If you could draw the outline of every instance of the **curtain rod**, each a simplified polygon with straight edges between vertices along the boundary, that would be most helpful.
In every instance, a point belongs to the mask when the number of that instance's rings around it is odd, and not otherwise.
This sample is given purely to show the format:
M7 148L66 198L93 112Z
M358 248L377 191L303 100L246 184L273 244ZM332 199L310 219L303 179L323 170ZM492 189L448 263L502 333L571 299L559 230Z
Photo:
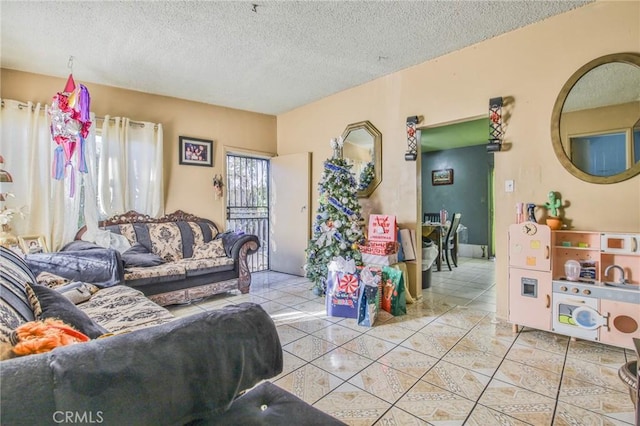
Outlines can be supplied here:
M131 125L136 125L141 127L145 127L145 123L132 120L130 120L129 123ZM20 109L29 107L29 105L27 104L22 103L18 103L18 108ZM105 120L105 118L103 117L95 116L96 120ZM3 99L1 102L1 107L5 107L5 103ZM153 128L157 130L158 127L156 123ZM115 119L113 118L109 118L109 121L115 121ZM32 111L35 109L34 106L30 106Z

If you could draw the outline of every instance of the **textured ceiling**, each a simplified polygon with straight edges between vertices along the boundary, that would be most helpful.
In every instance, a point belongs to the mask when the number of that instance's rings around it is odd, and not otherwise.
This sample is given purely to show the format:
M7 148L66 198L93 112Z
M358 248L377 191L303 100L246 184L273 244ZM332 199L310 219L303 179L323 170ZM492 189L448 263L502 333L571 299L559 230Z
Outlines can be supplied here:
M1 67L61 77L68 75L68 57L74 56L74 76L78 82L100 84L269 114L279 114L346 89L583 5L591 1L314 1L258 1L249 2L185 1L91 1L11 1L1 0Z

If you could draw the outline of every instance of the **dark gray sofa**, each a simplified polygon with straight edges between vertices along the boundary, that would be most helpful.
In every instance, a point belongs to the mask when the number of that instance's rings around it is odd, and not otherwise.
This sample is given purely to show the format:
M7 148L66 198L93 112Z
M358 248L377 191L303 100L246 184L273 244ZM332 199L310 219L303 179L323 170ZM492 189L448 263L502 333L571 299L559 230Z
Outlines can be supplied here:
M260 246L257 236L232 232L220 233L217 226L211 221L180 211L165 215L161 218L154 218L131 211L126 214L115 216L99 224L101 228L125 237L131 244L140 243L165 261L163 264L125 267L123 280L126 285L141 291L152 300L162 306L186 302L235 289L245 294L250 290L251 276L246 258L257 251ZM213 240L221 240L225 249L222 257L215 257L194 259L194 253L198 248ZM85 229L78 231L76 239L82 239Z
M258 304L243 303L182 318L174 318L164 309L152 303L138 291L125 286L115 286L97 291L90 301L77 305L64 306L67 311L77 310L96 315L96 323L108 331L116 331L115 335L57 348L49 352L0 361L0 424L5 425L43 425L59 423L70 414L74 423L102 423L110 425L180 425L195 421L211 422L228 410L234 400L244 391L282 372L282 349L274 322ZM34 276L22 260L4 247L0 247L1 304L0 309L0 341L7 342L12 330L22 323L38 319L30 308L33 302L27 298L26 285L37 286ZM132 300L135 305L128 309L122 306ZM74 327L86 327L88 319L83 321ZM99 302L101 293L108 295ZM126 323L136 325L127 329Z
M56 348L49 352L0 361L0 424L8 426L17 425L95 424L136 426L141 425L262 425L302 424L310 426L336 426L344 424L265 380L283 372L282 349L274 323L266 312L257 304L241 303L179 319L175 318L165 309L148 300L141 292L127 286L117 285L98 290L89 300L75 306L62 297L39 299L41 311L37 319L25 287L45 287L35 283L35 277L24 261L12 252L0 246L0 343L5 350L14 329L23 323L40 319L48 309L43 303L48 300L60 310L48 314L61 319L82 331L92 320L105 331L115 333L86 342ZM45 294L58 294L55 289L47 287Z

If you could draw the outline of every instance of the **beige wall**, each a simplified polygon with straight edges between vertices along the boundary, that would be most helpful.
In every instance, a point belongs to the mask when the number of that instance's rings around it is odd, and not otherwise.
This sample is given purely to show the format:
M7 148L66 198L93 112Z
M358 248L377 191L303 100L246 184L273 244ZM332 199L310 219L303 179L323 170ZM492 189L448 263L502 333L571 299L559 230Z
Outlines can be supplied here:
M165 212L172 212L178 209L213 220L221 227L225 226L225 205L223 199L215 200L212 184L213 175L225 173L225 150L249 151L269 154L276 152L276 117L162 96L104 86L82 81L82 75L75 75L76 82L86 85L91 95L91 109L99 118L106 115L127 117L133 120L162 123L164 133L164 158ZM64 87L65 79L2 69L0 97L24 102L28 101L50 104L53 95ZM179 165L178 146L179 135L214 140L215 145L214 168L194 166Z
M511 150L495 154L496 202L496 271L499 317L507 316L507 228L513 222L516 202L544 203L548 190L558 191L570 205L564 212L577 229L640 232L640 176L614 185L589 184L571 176L557 161L551 144L550 121L553 105L562 86L578 68L596 57L617 52L640 52L640 2L601 1L487 41L337 94L278 116L278 154L312 151L312 188L316 188L321 172L322 163L331 153L328 140L341 134L347 124L367 119L383 133L383 180L370 199L364 201L363 212L396 214L401 224L415 227L420 217L420 162L406 162L403 155L407 148L405 118L414 115L425 116L421 126L430 126L488 115L488 99L496 96L513 97L514 101L510 109L511 116L506 128L506 141L511 144ZM515 179L515 192L506 194L502 189L506 179ZM312 212L318 208L315 197Z
M599 1L595 3L340 93L281 115L275 117L86 83L92 95L92 110L99 115L126 116L136 120L159 122L164 125L166 211L180 209L224 223L224 201L213 199L211 180L214 174L224 174L223 147L282 154L312 151L312 194L316 191L324 160L332 155L329 140L340 135L349 123L370 120L382 133L383 181L371 197L363 201L363 213L397 214L400 225L416 227L421 215L420 161L407 163L403 156L407 148L405 121L407 116L420 115L425 117L420 126L427 127L488 115L488 99L497 96L514 98L505 138L511 145L511 150L496 154L496 261L499 316L507 315L506 231L514 216L516 202L544 203L548 190L558 190L571 205L564 212L576 228L640 232L640 176L614 185L589 184L576 179L562 168L551 149L550 118L556 96L566 81L580 66L597 57L616 52L640 52L640 2ZM0 96L4 98L45 103L65 84L63 79L2 70ZM178 135L210 139L217 141L214 168L178 166ZM505 193L501 190L505 179L515 179L515 193ZM310 213L318 209L316 196ZM413 279L419 285L419 273Z

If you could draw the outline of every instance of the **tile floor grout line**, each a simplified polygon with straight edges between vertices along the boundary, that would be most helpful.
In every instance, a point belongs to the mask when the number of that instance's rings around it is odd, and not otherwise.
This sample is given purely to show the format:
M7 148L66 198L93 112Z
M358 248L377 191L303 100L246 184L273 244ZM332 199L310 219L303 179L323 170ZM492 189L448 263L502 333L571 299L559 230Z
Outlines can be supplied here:
M354 392L362 387L352 384L348 382L358 376L364 370L374 365L375 363L383 365L395 371L404 372L401 368L397 368L391 365L388 365L380 360L386 357L389 353L399 349L406 350L412 350L411 345L407 346L403 346L406 342L419 333L423 333L430 326L436 324L449 325L444 320L447 314L454 314L456 309L472 310L483 314L482 318L469 327L458 328L466 321L457 320L450 322L457 325L450 326L463 331L463 333L448 350L436 356L426 354L421 350L417 352L425 356L431 357L435 361L425 372L415 376L411 374L412 380L417 378L416 382L399 396L392 399L395 402L391 403L362 388L363 395L370 395L383 401L390 406L385 410L381 411L381 414L376 414L370 418L372 424L382 425L383 422L401 418L404 414L412 416L411 418L423 420L420 416L411 411L412 405L407 406L408 411L395 404L406 396L414 386L425 378L429 372L433 372L436 365L441 364L445 356L458 347L461 351L467 343L472 345L473 341L470 337L471 333L477 332L475 336L482 336L478 333L487 333L503 343L495 348L496 352L504 344L508 345L506 352L502 354L502 358L497 366L490 376L485 376L489 380L473 403L470 411L467 412L464 422L469 422L474 412L478 410L478 407L485 407L478 412L478 416L483 416L486 410L491 410L495 414L500 413L518 421L524 421L510 415L489 407L479 403L479 401L487 392L488 387L492 381L500 382L497 378L497 374L501 367L505 365L505 360L525 366L546 371L544 367L538 362L535 366L528 364L526 359L521 359L515 356L515 351L510 358L506 358L513 352L516 345L523 342L522 338L524 329L519 330L515 338L510 338L510 342L506 341L507 336L506 331L502 329L503 318L495 321L501 325L499 330L497 327L490 327L486 319L496 318L495 304L493 304L493 309L491 309L491 301L492 297L496 297L495 278L494 274L484 274L474 272L482 268L476 265L481 265L473 261L465 262L471 273L454 274L459 271L454 270L450 273L442 274L439 279L434 281L433 289L429 290L423 289L422 293L424 297L418 303L417 309L413 310L415 317L410 319L405 317L406 321L401 320L390 322L387 324L398 326L398 330L402 329L401 336L409 333L409 336L403 339L387 340L387 336L382 333L382 327L380 327L380 333L370 334L374 327L364 331L358 330L350 324L348 325L342 320L334 322L322 317L317 317L313 316L310 320L323 320L322 327L316 330L312 326L313 332L310 332L284 322L280 323L281 326L289 325L292 336L303 336L292 339L287 345L309 336L330 344L335 347L321 356L317 357L310 361L303 359L296 355L287 351L290 357L292 370L278 379L280 380L295 372L304 368L309 368L310 365L328 375L325 377L334 377L332 372L324 369L313 364L317 359L338 348L342 348L346 351L355 353L367 360L367 365L363 368L359 368L357 372L344 379L341 377L337 376L337 387L347 384L353 386ZM288 278L286 275L280 275L274 273L271 275L265 275L261 285L255 287L265 291L255 295L265 300L265 303L273 302L280 304L274 307L282 306L281 311L288 310L303 316L308 309L310 314L316 310L313 304L308 304L316 301L316 298L307 298L308 293L302 288L306 286L305 281L285 280L293 282L286 282L285 287L277 287L280 280ZM551 419L552 423L558 415L560 415L569 409L578 411L566 412L579 416L581 412L586 416L596 416L593 418L603 421L611 421L622 424L626 422L622 418L610 417L606 414L611 414L617 413L610 410L605 413L595 412L577 405L560 401L563 379L569 378L567 369L571 362L576 361L583 361L587 363L591 363L591 355L586 356L581 356L578 352L572 355L572 347L570 341L563 350L564 356L562 363L562 368L559 377L559 383L555 390L555 397L554 406ZM328 329L338 324L337 330L344 327L357 332L357 334L350 337L339 345L326 338L330 336ZM362 337L373 339L378 339L383 342L371 347L369 342L363 347L357 346L358 350L364 350L367 354L366 356L345 347L355 340ZM601 385L588 380L584 383L594 387L605 388L617 391L616 394L623 394L618 388L613 386L613 382L605 382ZM299 304L292 305L283 303L271 298L278 294L276 291L280 291L281 295L288 298L290 294L292 300L300 300ZM544 344L544 335L540 335L537 339L542 339L537 346L534 341L529 342L529 338L525 339L535 347L544 347L544 351L556 354L556 356L561 356L560 352L550 351ZM608 361L603 358L599 358L599 360L594 363L609 368L613 362ZM332 393L335 392L335 388L327 391L327 393L315 401L314 404L325 398L331 398ZM632 357L629 351L624 350L620 358L627 361ZM197 311L214 309L216 307L204 307L196 305ZM522 389L537 393L546 391L541 388L537 391L522 387ZM477 294L472 297L460 297L461 293L470 294ZM418 319L428 315L429 319L424 323ZM575 380L583 380L583 377L591 378L590 375L585 376L581 374L580 379L576 378ZM481 281L486 280L488 286L482 286ZM560 402L566 404L565 408L560 409ZM318 303L318 309L321 309L325 305ZM383 350L382 355L375 354L379 350ZM524 416L530 421L536 418ZM343 335L337 334L339 340L343 338ZM340 399L340 395L336 393L334 397ZM269 295L269 288L275 292ZM293 368L298 362L303 363ZM530 413L530 415L535 415L535 410ZM447 291L452 289L454 286L456 291ZM387 323L375 324L383 326ZM467 341L461 343L462 339L467 339ZM376 386L371 389L378 391ZM470 399L465 396L460 396L465 399ZM425 418L430 418L424 412ZM432 424L427 419L426 424ZM489 354L493 354L493 352L483 352ZM367 405L363 405L363 409L366 409ZM446 307L445 311L439 310ZM406 306L410 310L410 304ZM321 335L315 335L312 333L318 333ZM518 388L521 385L513 385ZM365 402L367 397L363 396ZM412 321L417 318L419 321ZM348 420L348 417L341 420ZM229 302L233 302L230 297ZM480 347L485 347L481 343ZM303 389L302 393L307 393ZM626 411L621 411L621 413L626 413ZM544 415L541 411L539 415ZM435 385L438 388L446 390ZM350 332L345 335L349 336ZM474 348L473 344L470 348ZM489 350L493 350L492 346ZM313 391L309 394L313 395ZM543 392L542 395L547 396Z
M495 376L495 375L503 363L506 358L506 356L509 352L515 343L515 342L522 331L521 329L517 334L516 338L514 338L508 349L502 357L500 362L492 374L489 380L480 393L477 398L472 409L469 412L463 423L464 425L469 418L477 406L483 404L479 404L479 401ZM506 413L502 413L510 417L514 417ZM471 333L471 330L468 332Z

